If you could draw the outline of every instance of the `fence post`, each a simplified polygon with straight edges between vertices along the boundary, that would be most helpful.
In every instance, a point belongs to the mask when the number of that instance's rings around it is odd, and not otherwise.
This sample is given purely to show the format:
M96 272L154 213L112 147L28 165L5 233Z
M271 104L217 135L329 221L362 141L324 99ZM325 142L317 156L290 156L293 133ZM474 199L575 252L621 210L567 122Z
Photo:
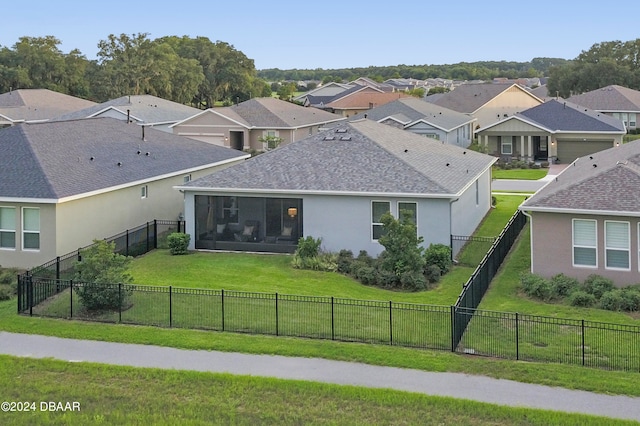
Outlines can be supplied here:
M122 321L122 295L121 291L122 285L121 283L118 283L118 292L119 310L119 323L123 322Z
M70 318L73 318L73 280L70 280L70 287L69 285L70 291Z
M584 367L585 363L585 331L584 320L583 318L581 322L582 336L582 364Z
M157 219L154 219L154 233L153 231L154 237L154 249L155 249L159 248L157 246L158 237L157 232Z
M150 246L149 237L150 236L149 231L149 222L147 222L146 225L146 252L147 254L150 250Z
M452 305L450 308L450 313L451 333L451 352L455 352L456 343L455 342L456 338L455 337L456 334L455 329L456 331L455 322L455 306Z
M334 313L334 298L332 295L331 300L331 339L334 340L335 340L335 332Z
M27 276L28 289L28 293L29 297L28 296L29 311L29 315L32 316L33 314L33 291L34 293L33 284L33 277L30 275Z
M60 258L58 255L56 258L56 280L60 280Z
M518 322L519 317L517 311L515 314L515 322L516 342L516 360L519 360L519 320Z
M129 256L129 231L127 228L126 232L125 245L125 256Z
M224 289L222 289L221 292L221 305L222 323L222 331L225 331L225 322L224 297Z
M278 294L276 291L275 296L275 317L276 323L275 321L276 329L276 336L279 336L279 327L278 318L279 320L278 311Z
M18 292L17 299L17 313L20 314L22 306L23 297L22 294L23 288L21 275L19 273L17 276L17 294Z
M390 345L393 345L393 333L392 314L392 301L389 301L389 327L390 341Z
M172 325L172 287L170 284L169 289L169 326L171 329Z

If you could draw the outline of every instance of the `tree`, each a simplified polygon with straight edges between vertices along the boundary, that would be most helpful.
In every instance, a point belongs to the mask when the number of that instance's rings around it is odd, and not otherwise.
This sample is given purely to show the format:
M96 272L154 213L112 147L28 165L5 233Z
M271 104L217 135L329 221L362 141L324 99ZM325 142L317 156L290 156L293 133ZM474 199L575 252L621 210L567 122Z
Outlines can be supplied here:
M103 240L94 240L94 244L83 254L82 260L75 263L75 280L84 283L73 288L87 311L112 310L118 310L124 307L131 292L118 284L132 283L132 276L127 272L132 258L115 253L115 242L109 243Z
M296 90L296 87L295 83L289 82L291 83L282 84L278 89L277 94L279 99L283 100L287 100L291 99Z
M392 272L399 277L407 273L418 273L422 274L424 268L425 260L423 255L424 249L420 244L424 241L422 237L417 235L417 228L410 218L411 214L402 214L400 219L395 219L390 213L386 213L380 218L383 225L384 235L379 238L379 243L386 248L381 257L381 261L380 265L382 269Z

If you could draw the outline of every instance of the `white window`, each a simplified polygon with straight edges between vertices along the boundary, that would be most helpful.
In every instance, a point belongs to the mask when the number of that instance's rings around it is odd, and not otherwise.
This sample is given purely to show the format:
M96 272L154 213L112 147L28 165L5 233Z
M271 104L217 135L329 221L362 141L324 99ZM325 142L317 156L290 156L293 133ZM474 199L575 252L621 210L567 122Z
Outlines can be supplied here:
M185 184L190 182L192 178L191 174L187 175L186 174L183 178L183 183Z
M0 249L15 249L16 245L15 235L16 237L16 209L13 207L0 207Z
M148 197L148 187L149 186L145 185L141 187L141 198L144 199Z
M635 113L629 113L629 126L632 127L636 127L637 114Z
M630 223L618 221L605 221L605 267L608 269L615 269L630 270Z
M597 267L597 241L596 226L597 222L595 220L573 219L573 266Z
M512 137L510 136L502 136L501 139L501 154L506 155L512 155L513 152L512 147Z
M372 239L376 241L384 234L384 228L381 219L382 215L390 212L390 202L384 201L372 201Z
M417 203L413 202L398 202L398 218L402 221L406 220L416 226L416 234L417 232Z
M22 246L24 250L40 250L40 208L25 208L22 209Z

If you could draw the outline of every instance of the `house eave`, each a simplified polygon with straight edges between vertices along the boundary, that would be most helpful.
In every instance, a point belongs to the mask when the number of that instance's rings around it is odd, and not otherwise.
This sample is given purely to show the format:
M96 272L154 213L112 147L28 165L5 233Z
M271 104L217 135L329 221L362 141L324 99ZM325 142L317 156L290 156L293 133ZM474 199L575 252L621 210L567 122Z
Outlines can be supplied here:
M453 199L458 197L458 194L420 193L372 192L350 191L301 190L279 189L243 188L221 188L205 187L183 186L174 186L173 188L180 191L189 192L199 192L216 193L251 194L288 195L319 195L342 196L375 197L411 198L440 199Z
M579 209L571 208L541 207L543 206L528 206L523 204L519 206L519 210L529 212L555 213L562 214L588 215L609 216L619 216L640 217L640 211L627 211L605 210Z

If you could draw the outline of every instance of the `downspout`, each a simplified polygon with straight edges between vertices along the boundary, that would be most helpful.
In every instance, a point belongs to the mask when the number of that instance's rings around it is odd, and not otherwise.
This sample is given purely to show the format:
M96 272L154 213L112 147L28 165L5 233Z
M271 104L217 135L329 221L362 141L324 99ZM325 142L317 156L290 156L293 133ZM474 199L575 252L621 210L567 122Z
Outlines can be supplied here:
M449 226L450 224L450 237L451 259L454 264L458 263L457 262L454 257L453 249L452 234L453 236L452 229L453 219L452 208L452 204L458 201L460 197L456 197L458 198L452 199L449 201L450 217L450 221Z
M530 231L530 272L533 273L533 263L534 265L533 258L533 238L534 236L532 230L533 221L532 220L532 216L524 210L519 210L529 219Z

